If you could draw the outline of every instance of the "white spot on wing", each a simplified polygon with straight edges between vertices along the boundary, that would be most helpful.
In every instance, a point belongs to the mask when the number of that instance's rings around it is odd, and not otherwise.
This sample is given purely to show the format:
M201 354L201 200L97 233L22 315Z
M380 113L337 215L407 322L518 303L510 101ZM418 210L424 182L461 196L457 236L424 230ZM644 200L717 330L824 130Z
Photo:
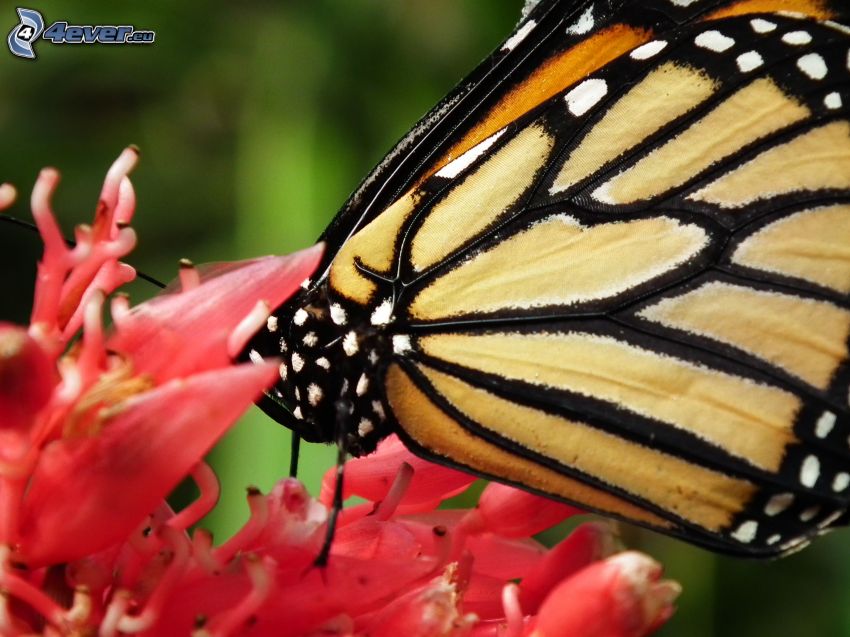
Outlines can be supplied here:
M284 363L280 363L279 368L279 374L281 379L285 381L287 379L288 373L288 366Z
M687 7L699 1L700 0L670 0L673 5L681 7Z
M813 455L809 455L804 460L801 466L799 479L802 485L809 488L815 487L820 474L820 464L818 458Z
M576 116L580 116L584 114L597 104L608 92L607 83L603 79L593 78L584 81L568 92L565 97L569 111Z
M668 43L664 40L654 40L637 47L629 54L632 59L639 60L646 60L656 55L666 47Z
M758 523L752 520L748 520L740 524L736 530L730 534L731 537L742 543L750 543L756 536L758 529Z
M834 427L836 421L836 417L834 413L827 410L822 413L815 425L815 435L819 438L823 439L827 437Z
M253 363L258 364L263 362L264 360L262 356L255 350L253 349L249 351L249 360Z
M838 92L832 92L825 96L824 101L824 105L828 108L833 110L841 108L843 104L841 96Z
M591 31L594 25L593 6L590 5L574 24L570 25L566 30L566 33L572 35L582 35Z
M318 366L326 370L330 369L330 363L328 359L324 357L320 357L315 361Z
M812 79L819 80L823 79L827 74L828 70L823 57L816 53L812 53L800 57L797 61L798 68L806 75Z
M362 417L358 425L358 435L361 437L365 437L374 430L374 424L368 419Z
M358 352L359 346L355 332L351 331L345 335L343 339L342 346L344 351L347 356L352 356Z
M295 312L293 318L293 322L298 326L302 326L306 321L309 317L309 314L302 308Z
M268 331L273 333L277 331L279 326L278 321L278 317L274 315L270 315L267 319L266 324Z
M373 412L378 416L381 421L385 420L386 415L382 404L379 400L374 400L371 404Z
M300 406L296 406L293 410L293 415L296 419L300 420L304 419L303 418L302 412Z
M774 23L769 21L761 18L757 18L750 21L751 26L756 33L766 33L774 31L778 26Z
M454 178L469 166L477 159L485 153L507 130L503 128L471 148L452 161L447 164L434 174L437 176L445 178Z
M730 49L735 43L734 39L723 34L716 30L709 30L697 35L694 41L697 46L719 53Z
M369 381L368 377L363 373L359 378L356 386L355 391L358 396L362 396L368 391Z
M524 19L533 11L537 4L539 4L540 0L526 0L521 11L521 19Z
M786 33L781 38L784 43L795 46L799 46L809 44L812 40L811 35L805 31L799 30Z
M311 331L304 335L302 340L303 344L309 347L314 347L318 342L318 337L315 332Z
M308 278L303 281L300 285L301 288L306 290L309 289L312 283L310 279Z
M837 492L844 491L850 484L850 473L845 472L841 472L835 475L832 485L833 491Z
M323 392L321 388L315 383L309 384L307 389L308 395L308 400L309 404L313 406L317 406L321 400L323 396Z
M393 352L396 354L403 354L413 349L412 348L411 340L409 335L393 335L392 340Z
M391 299L385 298L375 309L370 318L371 325L386 325L391 321L393 308Z
M347 321L347 315L346 310L336 303L332 303L330 306L330 314L332 322L337 325L345 325Z
M820 506L815 505L806 509L799 514L799 519L804 522L808 522L818 515L820 511Z
M777 534L774 534L769 537L765 542L769 545L773 545L777 543L781 540L781 535Z
M781 493L772 496L765 506L764 509L765 514L769 516L774 516L779 514L788 509L794 501L794 495L790 493Z
M761 66L764 61L761 55L755 51L748 51L738 56L736 59L737 64L741 72L749 72Z
M509 38L505 42L501 48L502 51L511 51L523 41L534 28L537 23L533 20L529 20L524 24Z
M304 365L304 359L295 351L292 355L291 360L292 368L296 373L300 372Z

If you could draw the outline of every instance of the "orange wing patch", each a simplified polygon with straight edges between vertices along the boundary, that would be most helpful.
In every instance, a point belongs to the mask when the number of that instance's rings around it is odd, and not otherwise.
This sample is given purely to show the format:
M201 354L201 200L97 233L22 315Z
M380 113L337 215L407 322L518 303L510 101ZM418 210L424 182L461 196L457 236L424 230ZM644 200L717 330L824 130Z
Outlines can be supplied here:
M602 67L609 62L652 38L652 32L623 24L616 24L603 30L565 51L548 59L518 85L506 93L499 102L492 107L487 115L430 168L421 179L420 183L440 168L540 104Z
M828 9L822 1L818 0L741 0L706 16L705 20L713 20L755 13L769 13L785 11L802 13L810 17L822 20L832 19L836 17L834 13Z

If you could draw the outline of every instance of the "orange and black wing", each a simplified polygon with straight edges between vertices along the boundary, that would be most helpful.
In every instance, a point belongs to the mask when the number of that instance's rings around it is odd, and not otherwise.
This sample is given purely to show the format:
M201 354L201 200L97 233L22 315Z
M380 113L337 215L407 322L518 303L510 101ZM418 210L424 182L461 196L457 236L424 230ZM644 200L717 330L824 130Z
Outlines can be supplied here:
M716 550L759 557L789 552L840 520L850 503L850 364L850 30L846 8L821 0L681 0L566 2L541 0L530 9L511 37L397 146L354 195L324 236L331 247L325 277L333 303L367 315L392 337L392 357L384 362L383 389L395 426L413 450L431 458L669 533Z

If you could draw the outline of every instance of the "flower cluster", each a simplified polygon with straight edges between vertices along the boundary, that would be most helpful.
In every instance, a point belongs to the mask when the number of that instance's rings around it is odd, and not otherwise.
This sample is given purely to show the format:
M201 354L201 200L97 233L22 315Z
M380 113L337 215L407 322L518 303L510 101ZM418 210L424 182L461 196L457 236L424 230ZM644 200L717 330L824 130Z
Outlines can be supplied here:
M283 479L268 495L249 490L250 518L237 534L216 547L203 528L188 531L210 511L219 496L217 478L201 458L278 374L277 362L234 363L250 336L317 266L321 245L287 257L268 257L222 267L202 277L190 265L181 269L179 289L132 308L126 298L115 294L109 306L113 327L103 328L105 298L136 275L121 259L135 246L136 236L129 224L136 204L128 174L138 158L133 148L125 150L107 173L93 224L76 228L74 246L67 246L49 204L60 177L54 169L43 170L32 193L32 211L45 245L38 271L32 319L28 328L0 322L0 635L317 636L634 636L648 634L671 616L678 585L661 579L661 566L638 552L613 553L615 543L606 523L586 523L551 550L531 537L577 512L573 509L502 485L488 485L474 510L439 509L439 504L469 487L472 477L413 457L395 437L385 440L374 455L346 465L346 493L367 500L342 512L327 566L313 565L326 534L333 480L328 476L319 499L313 499L296 479ZM173 510L164 498L188 475L196 482L201 496L180 511ZM12 188L0 186L0 210L15 198Z

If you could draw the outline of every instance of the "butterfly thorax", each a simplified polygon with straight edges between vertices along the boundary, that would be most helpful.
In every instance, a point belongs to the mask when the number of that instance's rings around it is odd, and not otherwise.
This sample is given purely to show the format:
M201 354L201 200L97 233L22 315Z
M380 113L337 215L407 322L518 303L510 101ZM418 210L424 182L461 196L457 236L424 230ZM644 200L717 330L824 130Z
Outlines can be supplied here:
M381 328L369 324L368 315L349 310L345 311L337 304L329 301L325 284L301 294L277 314L277 319L269 326L276 328L273 333L279 337L278 346L282 360L280 367L281 380L275 388L276 398L283 401L298 422L295 428L307 440L341 444L353 457L367 454L375 449L377 442L389 433L386 419L387 409L379 387L383 371L380 361L386 361L391 339Z

